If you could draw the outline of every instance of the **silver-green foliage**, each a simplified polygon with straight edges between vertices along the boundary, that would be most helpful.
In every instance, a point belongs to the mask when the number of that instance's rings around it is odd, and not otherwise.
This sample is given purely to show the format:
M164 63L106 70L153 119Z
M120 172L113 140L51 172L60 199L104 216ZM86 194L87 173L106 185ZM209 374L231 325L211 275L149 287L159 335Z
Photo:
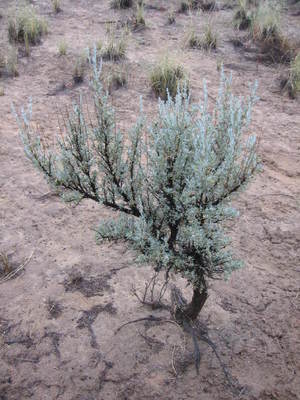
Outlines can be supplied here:
M195 288L206 288L206 278L213 278L223 273L228 274L241 265L227 249L228 241L223 231L223 222L235 216L235 212L229 204L232 195L245 185L257 168L256 138L248 134L252 107L256 99L254 87L247 99L237 98L232 91L232 81L222 71L218 96L213 112L209 110L207 89L204 84L204 97L200 104L191 104L187 92L179 90L174 101L171 97L165 102L159 101L156 121L148 125L141 113L132 129L125 134L117 128L115 114L108 95L103 92L99 77L100 71L95 56L90 60L94 71L92 83L94 98L93 124L86 118L81 101L68 116L66 135L58 140L58 151L48 149L32 130L30 123L31 111L22 113L19 119L21 134L27 156L44 174L52 185L61 188L67 201L78 201L87 198L118 211L114 218L101 222L97 236L101 240L126 240L138 251L140 261L149 262L158 270L179 273Z

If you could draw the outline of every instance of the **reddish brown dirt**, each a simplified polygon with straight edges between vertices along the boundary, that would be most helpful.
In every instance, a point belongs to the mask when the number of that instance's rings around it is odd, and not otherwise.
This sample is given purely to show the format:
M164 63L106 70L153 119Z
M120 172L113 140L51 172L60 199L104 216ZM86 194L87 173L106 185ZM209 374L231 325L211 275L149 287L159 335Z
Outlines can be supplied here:
M112 93L120 126L126 128L136 119L139 106L139 96L143 94L145 113L151 118L155 113L156 101L149 90L148 70L159 56L167 51L184 64L190 76L194 100L201 94L202 79L206 78L212 99L216 96L218 78L217 63L223 61L227 72L232 71L236 92L246 94L248 83L258 79L260 101L255 108L252 129L260 138L260 155L263 162L263 170L235 202L241 216L230 229L237 254L245 261L245 268L233 274L228 282L212 282L209 297L200 319L206 326L239 390L232 392L213 353L205 343L200 343L202 356L199 375L195 372L192 356L192 341L176 326L169 324L142 323L126 327L115 336L114 331L124 322L151 314L168 317L167 311L153 311L141 306L130 293L132 285L143 288L143 282L152 275L149 267L135 267L133 256L124 245L96 245L93 229L99 220L109 215L109 211L87 201L72 209L50 192L42 177L25 158L11 107L13 101L19 108L32 96L35 117L49 138L55 138L58 123L54 110L70 103L80 90L87 91L86 79L82 86L73 87L71 74L74 58L95 41L104 37L105 28L104 21L124 17L128 12L111 10L107 0L62 0L63 12L53 15L49 1L37 0L32 2L49 22L49 34L39 46L33 48L30 57L20 59L19 78L0 80L6 94L0 98L1 125L0 130L0 251L9 254L13 265L19 265L34 251L32 258L19 276L0 285L0 400L44 399L77 400L123 399L280 400L299 400L300 341L299 337L300 185L299 144L300 122L299 101L290 100L278 92L279 67L267 66L246 57L243 50L234 48L229 40L237 34L231 28L232 9L213 12L214 24L219 34L219 48L215 54L181 48L182 40L189 16L179 14L173 27L166 24L171 1L147 1L166 8L146 10L147 30L131 34L126 62L129 66L129 86ZM1 47L7 46L7 11L12 1L2 0L0 5L1 21ZM299 16L291 16L295 11L287 13L284 20L290 36L299 40ZM68 45L68 56L59 58L56 46L64 38ZM195 17L200 31L211 14L201 14ZM189 295L183 283L177 280L177 284ZM58 91L63 82L67 89Z

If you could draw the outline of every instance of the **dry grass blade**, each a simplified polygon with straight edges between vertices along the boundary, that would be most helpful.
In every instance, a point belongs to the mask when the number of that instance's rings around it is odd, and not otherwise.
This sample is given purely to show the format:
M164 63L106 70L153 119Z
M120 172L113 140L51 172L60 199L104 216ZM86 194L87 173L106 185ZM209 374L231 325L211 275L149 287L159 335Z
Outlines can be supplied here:
M15 277L20 271L24 269L24 267L28 264L32 257L34 253L34 251L33 250L29 257L25 260L23 264L22 264L18 267L16 269L12 269L11 265L9 264L5 264L4 262L8 262L7 256L3 255L3 253L0 254L1 259L2 263L4 263L4 267L8 266L10 269L10 271L4 275L5 276L1 279L0 280L0 284L6 282L11 279Z

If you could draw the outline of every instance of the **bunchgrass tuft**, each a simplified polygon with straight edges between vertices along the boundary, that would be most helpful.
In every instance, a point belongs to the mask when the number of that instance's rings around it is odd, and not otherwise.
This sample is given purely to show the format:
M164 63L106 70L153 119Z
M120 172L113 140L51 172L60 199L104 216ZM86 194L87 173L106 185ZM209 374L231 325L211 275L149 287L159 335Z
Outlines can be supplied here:
M264 56L265 61L274 62L290 62L293 57L293 50L287 38L283 34L280 26L281 12L281 8L279 3L275 1L266 0L261 2L252 16L251 29L253 40L260 45L261 51Z
M289 96L294 99L297 97L300 92L300 52L292 61L290 65L289 73L288 78L286 78L282 79L281 83L281 87L284 92L288 92Z
M247 29L251 27L252 17L252 11L250 8L249 1L247 0L238 0L238 6L236 10L233 19L233 23L236 29L244 30Z
M75 84L78 84L83 82L86 68L86 60L83 56L79 56L76 61L75 64L73 71L73 80Z
M57 13L61 12L62 11L61 4L60 0L52 0L52 7L54 12Z
M195 27L192 24L187 31L185 39L185 43L187 47L194 49L198 49L211 50L216 49L217 45L217 36L212 27L212 23L208 23L205 27L205 29L202 38L198 33L197 35Z
M63 40L59 43L58 48L58 52L60 56L65 56L67 53L67 44L65 40Z
M202 41L200 35L197 34L194 26L192 24L188 29L186 33L185 38L184 40L187 47L195 49L201 49L202 47Z
M212 50L216 49L217 45L217 35L215 31L213 30L212 25L213 24L209 23L205 26L204 37L203 35L202 46L205 50Z
M175 10L170 10L172 11L169 11L168 15L167 19L168 17L168 24L171 25L176 23L176 15L174 11Z
M216 1L214 0L185 0L180 2L179 12L185 13L189 11L190 10L194 10L211 11L215 9L216 9Z
M144 4L143 0L142 0L137 3L136 10L134 17L133 26L134 29L138 29L142 28L146 26L145 15L144 8Z
M34 45L39 43L43 35L47 33L47 25L44 19L37 15L33 7L31 6L25 6L21 7L18 7L15 12L11 13L9 17L8 26L8 35L10 43L24 43L26 47L30 45Z
M17 49L13 47L9 47L6 52L6 54L0 53L0 76L15 77L19 75L18 70L18 53Z
M190 5L188 1L181 1L180 6L178 11L182 13L187 13L190 9Z
M118 89L126 86L128 82L128 70L127 66L123 63L119 65L113 66L110 68L110 72L106 79L105 85L106 84L107 91L110 93Z
M118 61L125 58L127 48L127 44L126 35L123 31L120 36L117 38L115 26L107 25L107 38L106 43L102 46L100 54L103 60Z
M129 8L133 6L133 0L112 0L111 3L111 7L117 9L124 9Z
M182 90L185 86L188 91L189 83L186 74L182 66L177 64L169 59L168 57L165 57L153 68L150 75L150 79L151 87L157 97L161 98L163 100L167 100L168 94L172 99L177 95L178 88Z

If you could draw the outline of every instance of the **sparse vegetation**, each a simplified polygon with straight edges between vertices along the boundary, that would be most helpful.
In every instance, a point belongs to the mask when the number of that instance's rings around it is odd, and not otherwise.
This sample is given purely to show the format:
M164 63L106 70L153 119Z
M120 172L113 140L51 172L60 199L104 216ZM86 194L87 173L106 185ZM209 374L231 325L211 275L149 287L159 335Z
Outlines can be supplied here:
M247 29L251 27L252 19L252 10L250 10L248 0L238 0L238 6L235 12L233 20L234 26L238 29L243 30Z
M65 40L63 40L59 43L58 47L58 51L60 56L65 56L67 53L67 44Z
M170 25L175 24L176 20L176 15L174 11L175 10L172 10L168 12L168 24Z
M79 83L83 82L86 68L86 61L84 57L83 56L79 56L76 61L75 64L73 71L73 80L75 84L79 84Z
M25 6L19 7L14 12L10 14L8 24L8 35L10 43L24 43L26 46L38 44L41 40L42 36L47 33L47 25L44 19L37 15L33 7L31 6Z
M14 77L18 76L18 53L17 49L11 46L7 50L5 55L1 53L0 54L0 77L3 76Z
M186 34L185 41L186 45L191 48L196 49L194 48L198 49L202 48L202 42L201 37L197 34L195 29L194 26L191 25L188 29Z
M291 63L290 72L290 78L291 92L294 97L300 92L300 55L299 53Z
M292 61L290 65L289 74L287 78L283 78L281 81L281 87L283 91L287 91L290 97L295 99L300 92L300 54L298 54Z
M113 90L117 90L119 88L126 86L128 81L128 70L126 65L122 64L121 65L117 65L117 67L114 67L110 68L110 72L106 81L106 85L109 92L110 94Z
M253 40L258 43L266 61L275 62L289 62L293 57L293 50L287 38L282 33L280 25L280 15L281 11L280 4L276 1L272 2L269 0L265 0L259 4L255 12L252 13L252 18L251 29Z
M188 12L190 8L190 5L188 1L181 1L179 9L179 12L184 13Z
M211 50L216 49L217 45L217 35L214 31L211 23L208 23L205 27L204 35L203 38L202 43L202 47L207 50Z
M136 6L136 11L133 17L133 29L140 29L145 27L146 25L144 11L144 3L143 1L139 1Z
M61 3L60 0L51 0L52 2L53 11L56 13L58 13L62 11L61 7Z
M209 22L205 27L204 33L202 37L198 34L196 32L194 25L192 25L188 28L185 39L185 42L188 47L195 49L202 49L209 50L216 49L217 45L217 36L215 32L213 31L211 22L210 24Z
M116 34L116 27L109 25L107 27L107 38L106 43L102 46L100 54L104 61L105 60L114 61L118 61L125 58L127 47L126 32L125 34L124 30L118 38Z
M190 10L195 10L210 11L214 10L216 7L216 1L214 0L183 0L185 1L181 1L179 11L184 13Z
M111 6L112 8L123 9L129 8L133 6L133 0L112 0L111 2Z
M170 98L175 98L178 88L182 90L185 86L187 91L189 87L188 79L185 72L182 66L177 64L168 57L164 57L152 70L150 76L151 87L157 97L161 98L163 100L167 100L169 94Z

